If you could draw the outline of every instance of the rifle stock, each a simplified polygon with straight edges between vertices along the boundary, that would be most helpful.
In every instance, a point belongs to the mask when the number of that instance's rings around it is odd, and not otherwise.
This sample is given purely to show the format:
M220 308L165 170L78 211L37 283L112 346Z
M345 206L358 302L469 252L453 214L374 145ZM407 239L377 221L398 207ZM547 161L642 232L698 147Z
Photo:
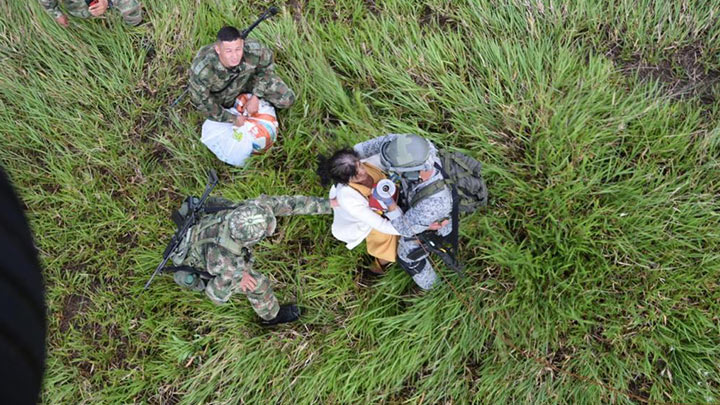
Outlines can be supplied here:
M445 264L454 271L462 278L464 277L464 271L463 273L464 266L458 261L456 257L448 248L443 238L433 232L425 232L417 235L419 242L429 251L438 255Z

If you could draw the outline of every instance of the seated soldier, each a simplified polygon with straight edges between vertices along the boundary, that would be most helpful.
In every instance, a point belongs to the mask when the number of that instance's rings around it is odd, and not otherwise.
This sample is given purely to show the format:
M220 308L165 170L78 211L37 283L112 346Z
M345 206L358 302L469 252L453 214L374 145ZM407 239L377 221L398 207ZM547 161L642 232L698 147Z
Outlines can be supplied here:
M452 192L447 186L437 187L431 185L442 179L442 175L434 166L440 164L435 146L420 136L408 134L390 134L355 145L354 149L362 159L379 154L381 169L400 175L402 200L401 207L391 203L389 211L385 214L394 228L401 236L398 244L397 261L412 278L419 287L425 290L431 289L438 278L428 258L429 254L421 244L417 236L425 231L435 232L442 237L449 236L454 225L451 220L452 204ZM422 190L429 187L438 188L430 193L422 193L424 198L417 198Z
M81 18L98 17L102 15L110 8L116 9L122 16L125 23L134 26L139 25L142 21L142 11L140 3L136 0L38 0L45 9L58 23L64 27L69 27L69 22L67 16L60 10L59 3L64 3L65 8L70 15Z
M167 269L174 272L174 282L185 288L196 291L204 291L208 298L216 304L226 303L234 293L245 294L264 326L299 320L300 310L295 304L279 305L268 279L253 268L253 246L266 237L272 235L276 227L276 216L327 214L332 212L328 200L317 197L295 196L262 196L255 199L242 201L236 204L221 198L209 198L206 207L206 213L190 228L182 242L170 257L176 267ZM183 203L178 221L182 221L182 216L187 214L187 203Z
M243 147L244 143L231 128L244 126L248 117L256 116L261 108L261 99L277 108L288 108L295 102L295 94L274 71L273 54L271 50L254 40L245 38L236 28L227 26L218 30L216 42L201 48L192 62L189 83L189 91L192 103L207 117L202 129L202 141L221 161L238 166L242 165L246 156L233 156L237 154L249 155L252 149ZM246 94L245 99L240 102L237 98Z

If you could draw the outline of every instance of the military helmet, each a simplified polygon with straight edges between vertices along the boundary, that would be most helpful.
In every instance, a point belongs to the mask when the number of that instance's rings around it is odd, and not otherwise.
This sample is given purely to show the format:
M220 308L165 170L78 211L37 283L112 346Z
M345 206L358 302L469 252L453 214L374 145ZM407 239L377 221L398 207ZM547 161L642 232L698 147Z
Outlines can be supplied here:
M273 233L276 226L276 220L271 210L266 207L259 204L242 204L236 208L228 215L230 235L232 239L244 246L251 246Z
M427 163L431 154L431 148L429 142L420 136L413 134L400 134L390 141L381 146L381 163L391 171L399 174L409 180L417 180L419 177L419 172L423 170L428 170Z

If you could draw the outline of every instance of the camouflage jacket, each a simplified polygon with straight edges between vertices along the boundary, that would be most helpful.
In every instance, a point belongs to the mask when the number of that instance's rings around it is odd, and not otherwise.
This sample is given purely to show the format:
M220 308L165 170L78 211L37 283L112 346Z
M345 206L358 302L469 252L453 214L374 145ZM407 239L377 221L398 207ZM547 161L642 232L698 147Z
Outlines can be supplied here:
M59 3L63 3L67 13L73 16L81 18L91 18L92 16L85 0L39 0L40 3L51 17L56 19L64 14L60 8ZM142 9L140 3L136 0L108 0L108 9L114 9L121 14L124 21L131 25L139 25L142 21Z
M214 48L214 44L207 45L199 50L191 65L189 85L189 92L193 104L211 120L223 122L234 122L235 116L223 109L233 107L236 97L243 91L252 93L261 98L265 95L265 91L271 84L274 73L273 52L254 39L246 39L244 45L244 52L240 64L234 68L228 69L222 65Z
M70 14L82 17L89 18L91 15L88 10L88 6L85 0L65 0L64 5ZM40 3L48 13L52 17L55 19L63 15L62 9L61 11L58 3L62 0L39 0Z
M211 206L233 206L233 208L205 215L188 231L185 238L171 257L175 266L189 266L206 271L216 277L209 281L205 289L206 294L216 303L226 302L234 291L242 276L242 271L247 271L252 263L252 247L266 237L274 234L277 216L326 214L333 213L326 198L299 196L262 196L256 199L246 200L234 206L229 200L215 198ZM240 260L234 259L241 256Z

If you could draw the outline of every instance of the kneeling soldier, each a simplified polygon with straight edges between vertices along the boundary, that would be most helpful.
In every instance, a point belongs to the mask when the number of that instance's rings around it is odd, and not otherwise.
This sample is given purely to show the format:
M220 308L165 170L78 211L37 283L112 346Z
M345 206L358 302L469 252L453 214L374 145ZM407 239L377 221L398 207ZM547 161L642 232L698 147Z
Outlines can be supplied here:
M300 196L262 196L236 204L221 198L209 198L206 207L206 212L190 229L171 257L174 264L174 281L183 287L195 291L203 291L216 304L226 303L234 293L245 294L264 325L272 325L298 320L301 311L295 304L289 304L280 306L266 277L253 269L252 246L273 233L276 227L276 216L327 214L332 212L328 200L323 198ZM187 203L179 211L180 218L173 218L179 223L187 212Z

